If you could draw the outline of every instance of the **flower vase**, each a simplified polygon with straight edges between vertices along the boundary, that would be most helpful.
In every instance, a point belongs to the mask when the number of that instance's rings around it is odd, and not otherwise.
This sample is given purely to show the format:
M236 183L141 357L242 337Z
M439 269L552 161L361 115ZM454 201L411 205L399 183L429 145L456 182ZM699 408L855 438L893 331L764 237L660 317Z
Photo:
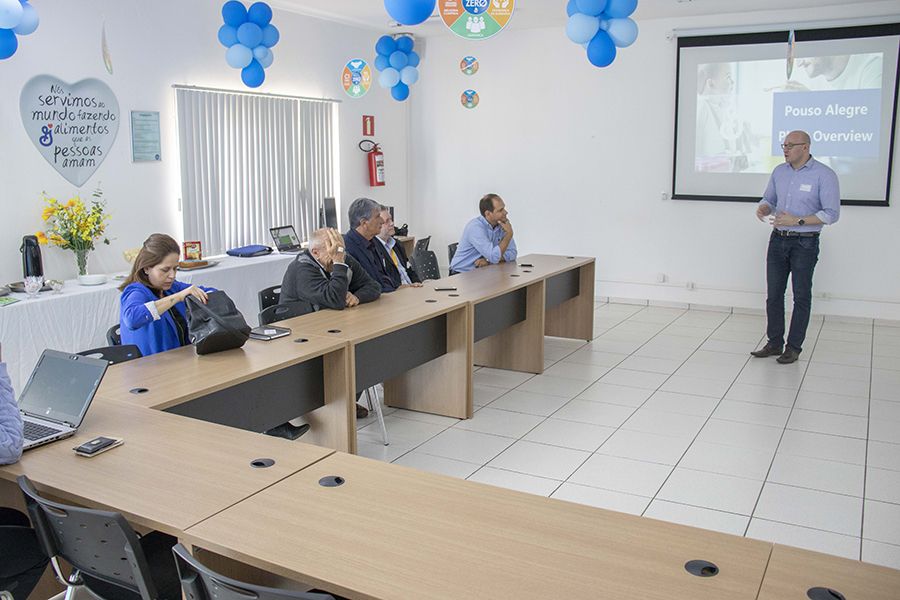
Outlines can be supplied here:
M87 286L94 285L99 285L106 282L106 276L102 274L96 275L91 275L87 273L87 264L90 251L89 249L74 249L78 271L78 280L79 284Z

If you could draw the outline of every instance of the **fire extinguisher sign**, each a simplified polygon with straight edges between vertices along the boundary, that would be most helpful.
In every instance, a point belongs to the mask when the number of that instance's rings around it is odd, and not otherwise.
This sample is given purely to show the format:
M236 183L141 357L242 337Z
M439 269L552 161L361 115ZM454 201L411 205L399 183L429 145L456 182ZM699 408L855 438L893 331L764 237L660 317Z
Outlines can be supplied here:
M375 136L375 117L371 115L363 115L362 120L362 136Z

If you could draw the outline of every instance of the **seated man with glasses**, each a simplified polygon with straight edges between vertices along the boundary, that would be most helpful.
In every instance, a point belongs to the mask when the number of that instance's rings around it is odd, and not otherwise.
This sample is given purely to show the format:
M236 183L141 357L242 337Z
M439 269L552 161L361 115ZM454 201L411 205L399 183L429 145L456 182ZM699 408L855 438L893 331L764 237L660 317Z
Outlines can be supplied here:
M785 162L774 169L762 199L758 205L755 216L762 221L768 220L773 227L767 252L767 342L764 347L751 353L756 358L778 355L777 363L792 364L799 358L810 317L813 273L819 255L819 236L823 226L837 222L840 215L840 194L838 178L833 170L813 158L810 153L810 137L805 131L792 131L782 145ZM793 296L793 310L786 348L784 344L785 322L784 297L789 274L792 282Z

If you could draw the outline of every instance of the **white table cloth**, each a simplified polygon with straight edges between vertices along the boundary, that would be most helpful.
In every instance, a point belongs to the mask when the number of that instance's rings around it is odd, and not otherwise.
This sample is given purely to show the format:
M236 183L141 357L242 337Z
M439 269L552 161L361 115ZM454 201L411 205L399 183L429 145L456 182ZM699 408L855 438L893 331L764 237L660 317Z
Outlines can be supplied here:
M28 299L25 294L10 294L21 301L0 308L0 342L2 346L2 360L7 363L10 376L17 394L20 392L43 350L49 348L69 352L76 352L107 345L105 337L106 331L119 321L119 286L122 282L114 279L100 286L80 286L75 279L65 282L62 293L42 292L34 299ZM218 265L206 269L179 272L178 281L213 287L225 291L233 300L251 327L258 324L258 290L281 283L286 268L296 255L276 254L252 258L220 257Z

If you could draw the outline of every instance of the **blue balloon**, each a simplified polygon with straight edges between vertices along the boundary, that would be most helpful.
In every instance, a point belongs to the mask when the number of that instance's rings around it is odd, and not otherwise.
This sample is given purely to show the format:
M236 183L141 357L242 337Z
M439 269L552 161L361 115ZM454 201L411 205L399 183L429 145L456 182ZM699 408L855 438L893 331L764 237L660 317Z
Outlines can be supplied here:
M253 60L253 52L247 47L241 44L235 44L226 51L226 63L233 68L243 69L250 65Z
M400 50L398 50L390 55L389 60L391 67L399 70L403 68L408 65L408 55Z
M576 5L578 9L578 12L592 16L596 16L603 12L607 5L607 0L576 0Z
M412 38L405 35L397 38L396 42L398 50L407 54L412 51L414 46L414 42Z
M408 86L401 82L395 86L391 88L391 94L394 99L398 101L405 101L409 96L410 91Z
M271 22L272 16L272 10L269 5L263 2L256 2L251 5L247 13L249 21L263 28Z
M397 50L397 43L391 36L385 35L379 38L375 46L376 52L381 55L388 56L388 57Z
M258 61L254 60L242 70L241 77L243 82L247 87L254 88L259 87L263 82L265 78L265 73L263 68Z
M241 25L237 30L238 41L243 45L252 49L259 45L263 40L263 33L261 28L254 23L248 22Z
M416 25L425 21L434 11L437 0L384 0L385 9L392 18L403 25Z
M262 63L263 59L270 53L270 50L264 46L260 45L252 49L253 57Z
M247 11L243 3L236 0L230 0L222 6L222 15L225 23L235 28L239 27L247 21Z
M408 65L414 67L418 67L420 63L420 59L419 54L414 51L408 52Z
M617 18L608 20L608 25L607 32L616 46L622 48L630 46L636 40L638 33L638 26L631 18Z
M577 5L576 0L568 0L566 8L567 16L571 16L579 11Z
M396 69L390 67L381 72L379 79L379 85L383 88L392 88L400 83L400 72Z
M23 4L17 0L0 0L0 28L9 29L15 28L21 21L23 14Z
M28 35L34 32L37 28L39 24L39 18L36 10L32 5L22 2L23 14L22 19L13 31L19 35Z
M608 0L605 12L609 18L622 18L627 17L633 13L637 6L638 0Z
M410 66L406 66L401 70L400 75L400 79L402 83L408 86L415 84L419 78L419 74L418 70L414 67Z
M0 29L0 60L6 59L14 55L18 47L17 37L13 31L9 29Z
M600 28L600 20L596 17L580 13L576 13L569 17L566 29L566 34L571 41L579 44L589 42L596 34Z
M588 59L594 66L601 67L605 67L612 63L616 56L616 48L612 40L605 31L599 31L596 35L590 42L587 48L587 55Z
M380 54L376 56L374 63L376 70L381 71L385 70L385 69L390 67L389 61L388 57Z
M266 55L262 58L257 58L257 60L264 69L266 69L270 67L274 60L274 53L270 49L266 49L267 51ZM260 47L256 48L259 49Z
M273 25L269 23L262 31L262 45L270 48L277 44L280 38L280 34L277 28Z
M229 25L225 24L219 28L218 35L218 39L222 45L228 48L238 43L237 29Z

